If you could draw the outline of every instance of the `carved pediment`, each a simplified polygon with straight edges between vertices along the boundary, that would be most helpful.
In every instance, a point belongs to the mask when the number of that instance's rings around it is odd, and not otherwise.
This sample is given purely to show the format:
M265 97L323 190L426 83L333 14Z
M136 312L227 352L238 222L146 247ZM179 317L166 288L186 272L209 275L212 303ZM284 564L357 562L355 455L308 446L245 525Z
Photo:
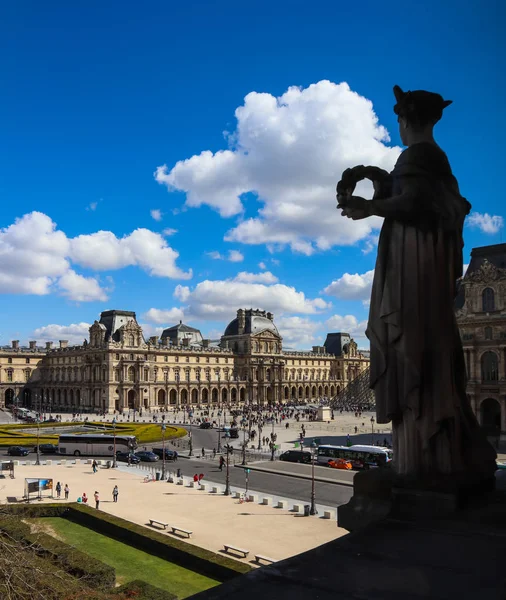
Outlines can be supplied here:
M259 331L252 336L256 339L267 341L271 340L273 341L277 341L281 339L281 337L270 330L268 329L267 329Z
M485 259L479 269L467 274L464 278L464 282L480 283L485 284L492 283L501 280L506 280L506 269L499 268L494 265Z

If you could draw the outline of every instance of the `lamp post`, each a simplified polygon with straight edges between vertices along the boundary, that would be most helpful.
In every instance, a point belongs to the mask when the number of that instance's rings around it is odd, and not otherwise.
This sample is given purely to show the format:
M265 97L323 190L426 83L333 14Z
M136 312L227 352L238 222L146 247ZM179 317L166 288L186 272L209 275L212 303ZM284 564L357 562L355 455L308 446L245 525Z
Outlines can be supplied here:
M37 450L36 465L40 465L40 446L39 442L40 428L40 414L38 414L37 419ZM36 397L37 399L37 395L35 395Z
M242 457L242 465L246 465L246 426L247 422L245 418L241 419L241 424L243 428L243 438Z
M226 454L226 485L224 495L226 496L230 495L230 480L229 471L230 455L233 451L233 447L229 444L227 443L224 448L225 448Z
M311 496L310 515L316 515L317 513L315 505L315 484L314 465L314 461L316 446L314 440L311 445L311 479L312 483L311 492Z
M262 425L261 427L260 418L262 417L259 417L258 426L258 450L262 450L261 443Z
M189 413L189 455L190 457L193 456L193 451L192 432L192 420L191 413Z
M115 415L112 421L113 427L113 462L112 467L115 468L117 467L116 446L116 418Z
M166 467L165 444L165 440L166 424L162 423L161 427L162 433L162 478L164 481L166 472Z
M374 426L375 420L373 415L371 418L371 429L372 427L371 434L371 445L374 445Z
M218 439L217 452L220 453L221 451L221 411L218 411Z

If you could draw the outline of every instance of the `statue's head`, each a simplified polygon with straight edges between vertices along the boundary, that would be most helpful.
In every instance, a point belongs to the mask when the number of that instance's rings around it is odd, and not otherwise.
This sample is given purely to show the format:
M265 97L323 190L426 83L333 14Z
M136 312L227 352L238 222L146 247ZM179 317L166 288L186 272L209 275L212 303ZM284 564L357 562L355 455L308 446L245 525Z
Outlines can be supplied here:
M404 92L397 84L393 89L397 102L394 107L394 111L398 116L401 138L404 144L407 144L408 130L423 131L432 131L433 126L441 119L444 109L452 103L452 101L444 100L440 94L421 90L410 91Z

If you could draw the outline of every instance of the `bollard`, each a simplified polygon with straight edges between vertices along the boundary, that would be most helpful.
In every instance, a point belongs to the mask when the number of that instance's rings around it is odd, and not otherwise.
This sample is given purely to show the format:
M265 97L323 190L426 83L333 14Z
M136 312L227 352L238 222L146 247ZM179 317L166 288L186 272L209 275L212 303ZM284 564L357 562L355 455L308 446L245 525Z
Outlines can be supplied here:
M279 500L277 503L277 507L282 509L286 509L287 507L287 501L283 500Z
M334 519L335 517L335 511L333 510L325 510L323 514L323 518L326 519Z

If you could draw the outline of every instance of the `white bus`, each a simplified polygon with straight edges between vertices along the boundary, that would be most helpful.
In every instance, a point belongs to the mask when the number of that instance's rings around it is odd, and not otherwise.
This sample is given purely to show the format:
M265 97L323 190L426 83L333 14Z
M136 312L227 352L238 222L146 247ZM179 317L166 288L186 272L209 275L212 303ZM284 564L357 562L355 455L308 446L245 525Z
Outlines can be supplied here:
M109 434L60 434L58 442L58 453L63 455L86 456L114 456L114 445L116 448L116 452L120 451L124 452L129 451L134 451L137 446L137 441L135 436L127 435L116 435L114 440L114 436Z
M375 446L359 445L354 445L349 447L343 446L322 445L318 447L317 459L317 463L321 465L328 465L329 461L340 458L348 460L352 465L353 469L367 469L381 466L392 460L392 451L387 448Z

